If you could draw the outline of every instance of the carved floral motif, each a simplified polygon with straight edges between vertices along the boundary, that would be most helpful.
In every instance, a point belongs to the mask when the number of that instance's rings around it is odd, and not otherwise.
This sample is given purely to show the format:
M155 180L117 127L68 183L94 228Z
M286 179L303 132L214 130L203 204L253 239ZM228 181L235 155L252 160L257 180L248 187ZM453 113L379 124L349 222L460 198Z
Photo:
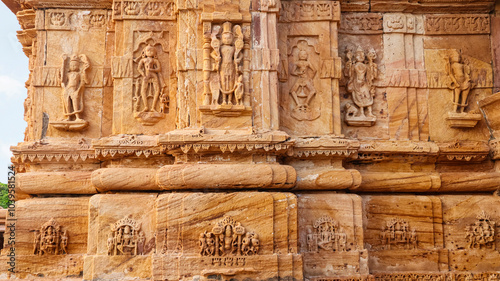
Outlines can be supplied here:
M313 225L314 233L309 227L307 235L307 252L317 252L321 250L337 252L343 252L351 250L347 248L347 235L342 230L338 222L334 221L331 217L323 216L315 221Z
M242 256L257 255L260 247L260 242L257 234L253 232L248 232L240 223L235 221L230 216L225 216L222 220L218 222L211 232L206 231L200 234L199 240L200 252L200 256Z
M35 230L34 239L34 245L33 254L38 255L42 255L46 254L51 255L68 254L67 248L68 244L68 235L66 230L63 231L62 227L53 219L51 219L45 223L41 226L40 230Z

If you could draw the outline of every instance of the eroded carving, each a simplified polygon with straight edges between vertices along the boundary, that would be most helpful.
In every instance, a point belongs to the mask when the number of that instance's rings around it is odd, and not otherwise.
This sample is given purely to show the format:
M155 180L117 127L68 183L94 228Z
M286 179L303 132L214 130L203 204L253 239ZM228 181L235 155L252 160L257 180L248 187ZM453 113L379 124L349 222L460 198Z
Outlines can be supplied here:
M302 40L297 43L298 53L297 51L294 57L294 61L291 66L290 75L297 77L290 91L290 95L291 95L295 104L292 110L291 115L293 118L300 121L305 120L314 120L320 117L321 111L317 108L310 107L310 102L316 94L316 89L314 86L314 78L316 75L317 71L309 60L308 47L308 41Z
M351 250L347 246L347 236L345 232L343 232L338 222L327 216L323 216L315 221L313 225L314 231L309 227L307 230L307 252L317 252L321 250L337 252L343 252Z
M495 249L495 232L496 222L491 220L489 215L488 215L484 211L476 217L476 223L472 224L466 226L465 231L466 232L465 237L467 241L467 249L480 249L484 248Z
M88 126L88 121L83 119L84 105L84 94L85 88L89 81L87 73L90 67L90 61L85 54L77 55L75 54L69 57L65 54L63 56L63 64L60 71L61 77L62 96L63 106L63 113L65 120L62 121L50 122L53 127L59 130L74 131L80 131L84 129Z
M411 249L417 249L418 243L418 237L415 229L411 229L407 221L399 218L394 218L389 221L383 228L381 232L381 236L382 244L385 249L391 249L391 247Z
M375 124L377 117L373 114L372 107L374 102L375 90L375 86L373 82L378 76L378 66L374 61L376 57L375 49L371 49L366 55L363 49L359 45L354 54L353 54L351 49L346 49L346 61L344 71L344 76L348 79L346 89L352 96L353 103L347 103L346 105L344 118L346 123L351 126L372 126Z
M111 232L108 236L107 243L107 255L141 255L145 254L145 247L146 239L141 227L140 223L128 217L122 219L111 225L110 224Z
M68 254L67 245L68 247L68 235L66 230L63 231L62 227L53 219L51 219L45 223L41 226L40 230L35 230L34 237L34 243L33 254L36 255L45 255L43 254L51 255Z
M140 56L134 60L137 65L137 69L138 76L134 81L134 94L133 98L134 104L134 117L145 126L150 126L155 124L165 117L165 113L168 113L169 97L168 87L164 82L161 63L158 57L159 52L157 48L164 48L155 39L153 34L149 34L151 35L141 39L137 51L142 45Z
M248 232L240 223L235 221L230 216L225 216L224 219L218 222L211 232L207 232L201 233L199 238L200 256L244 256L257 255L260 248L260 241L258 235L253 232Z
M447 119L449 123L450 127L460 128L461 127L474 127L481 118L481 114L470 112L466 114L465 109L468 105L468 100L469 94L474 85L471 78L471 68L470 63L466 60L462 59L461 53L457 51L453 51L450 56L446 68L449 77L451 81L448 87L452 92L453 98L453 111L448 113Z

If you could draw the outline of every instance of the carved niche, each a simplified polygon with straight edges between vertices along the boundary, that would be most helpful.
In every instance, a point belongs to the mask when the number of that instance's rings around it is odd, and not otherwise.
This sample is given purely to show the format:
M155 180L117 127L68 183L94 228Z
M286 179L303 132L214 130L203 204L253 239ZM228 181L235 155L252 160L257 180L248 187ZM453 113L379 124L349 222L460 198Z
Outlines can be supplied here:
M450 127L459 128L463 127L466 128L474 127L483 116L477 112L465 112L465 110L468 105L468 99L471 89L475 86L471 77L471 65L469 61L463 59L459 51L456 50L451 52L446 65L446 71L450 80L448 87L452 92L453 111L449 112L448 115L447 120Z
M69 57L64 53L60 71L62 92L62 100L64 120L50 122L50 125L59 130L72 131L80 131L85 129L89 125L88 121L83 119L84 105L84 94L85 88L89 81L87 74L88 71L91 66L89 60L86 55L82 54L80 55L74 54Z
M319 250L331 251L336 252L343 252L351 250L347 246L347 238L346 234L339 225L339 223L327 216L323 216L315 221L313 225L314 231L309 227L307 230L307 252L319 252Z
M308 120L310 121L319 118L321 111L321 105L313 106L311 105L311 101L317 93L317 91L314 85L314 79L317 74L317 70L314 66L309 57L310 50L312 46L305 40L299 40L291 50L290 56L289 72L292 77L292 86L289 91L290 94L294 103L292 106L291 117L299 121Z
M260 243L258 235L256 233L247 231L240 223L235 221L229 216L225 216L222 220L218 222L211 232L206 231L200 234L199 240L200 252L200 256L244 256L257 255L260 248Z
M476 223L472 224L466 226L465 231L466 232L465 237L467 241L467 249L480 249L484 248L495 249L495 232L496 222L491 220L489 215L488 215L484 211L476 217Z
M349 102L345 105L345 114L344 118L346 123L351 126L373 126L375 123L377 118L373 113L372 107L374 102L375 90L374 80L378 78L378 66L374 61L376 58L376 54L374 49L372 49L365 54L365 52L359 45L355 52L350 49L346 49L346 59L344 71L344 75L347 80L347 84L346 86L347 92L351 94L353 103Z
M217 24L205 23L205 30L203 51L204 67L204 100L203 105L199 107L202 112L219 116L238 116L245 112L250 111L249 89L250 63L249 55L250 49L249 40L249 36L250 29L240 24L235 24L228 21L221 24Z
M39 230L35 230L34 235L34 242L33 255L42 255L46 254L51 255L67 254L68 236L67 231L62 229L62 228L54 219L50 219L50 220L42 225Z
M418 243L418 239L417 234L415 229L411 229L409 223L405 220L398 218L394 218L387 222L386 226L384 226L381 232L381 236L382 244L384 248L389 250L393 247L400 248L413 249L417 249Z
M118 221L110 226L111 231L108 236L107 243L107 251L108 255L140 255L145 254L146 242L146 238L144 233L141 229L141 224L134 220L128 217L126 217Z
M169 52L167 48L164 44L163 32L139 32L136 47L134 50L134 70L133 105L134 117L145 126L150 126L155 124L165 117L169 110L170 99L169 96L168 85L165 81L162 68L163 66L159 57L163 53Z

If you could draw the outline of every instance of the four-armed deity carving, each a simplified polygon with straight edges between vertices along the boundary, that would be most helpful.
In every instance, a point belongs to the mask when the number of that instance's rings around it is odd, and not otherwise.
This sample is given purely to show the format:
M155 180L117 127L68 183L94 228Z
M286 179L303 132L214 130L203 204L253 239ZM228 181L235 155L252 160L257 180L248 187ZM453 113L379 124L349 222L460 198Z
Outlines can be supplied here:
M383 246L387 249L391 249L392 246L401 247L408 249L417 249L418 239L417 234L415 229L411 229L407 221L399 218L395 218L390 220L382 229L381 234L381 238Z
M484 211L476 217L476 223L466 226L465 231L466 232L465 237L467 241L467 249L479 249L486 248L495 249L495 232L496 222L492 221L488 215Z
M337 252L343 252L351 250L347 248L347 235L342 230L338 223L331 218L327 216L323 216L315 221L313 225L314 233L309 227L307 230L307 252L317 252L321 249L322 250Z
M374 80L378 78L378 66L374 61L376 58L376 52L372 49L365 55L364 51L359 45L353 55L351 48L346 50L346 61L344 71L344 76L348 79L346 89L352 96L353 103L346 103L345 122L351 126L373 126L377 119L373 112L372 106L374 102L375 92Z
M68 247L68 235L66 230L63 231L61 226L53 219L52 219L47 222L41 226L40 230L35 230L34 237L34 243L33 254L38 255L42 255L47 254L51 255L68 254L67 245Z
M245 58L246 54L245 45L248 45L243 32L242 25L225 22L221 25L213 25L204 48L206 50L204 58L208 63L205 69L205 83L206 83L204 107L200 108L204 110L206 106L216 111L228 111L229 116L237 116L238 112L245 111L245 88L244 77L248 71L245 65Z
M199 240L200 252L200 256L242 256L257 255L260 247L260 243L258 235L253 232L248 232L239 222L235 222L231 217L227 216L224 219L218 222L211 232L206 231L200 234Z
M87 72L90 67L90 62L86 55L83 54L79 55L74 54L69 57L65 54L63 56L63 61L60 73L61 73L62 100L64 120L49 122L53 127L59 130L78 131L85 129L89 123L83 119L84 105L84 93L86 85L89 83Z

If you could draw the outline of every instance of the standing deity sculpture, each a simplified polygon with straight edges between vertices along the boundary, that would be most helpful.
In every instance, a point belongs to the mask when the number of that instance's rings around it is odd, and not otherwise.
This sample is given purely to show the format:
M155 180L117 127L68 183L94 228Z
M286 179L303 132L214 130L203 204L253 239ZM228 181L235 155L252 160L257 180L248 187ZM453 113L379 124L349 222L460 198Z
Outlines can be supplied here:
M219 40L218 35L220 31L220 26L214 26L211 38L211 45L212 49L211 56L214 61L213 66L213 70L217 72L218 76L212 84L212 104L215 105L219 104L230 105L241 105L241 99L238 101L235 96L235 92L242 78L242 64L244 43L242 30L240 25L234 25L229 22L222 23L222 33ZM222 93L222 97L220 97L220 93Z
M354 104L350 103L346 103L345 122L351 126L371 126L375 124L377 118L373 113L372 107L374 103L375 91L375 87L373 82L378 76L378 66L374 61L376 58L376 53L372 48L366 55L362 48L359 45L354 55L350 49L346 49L346 61L344 71L344 75L347 79L346 91L352 95L352 100Z
M309 55L306 49L308 45L306 41L300 41L297 45L298 53L294 64L293 62L290 74L293 76L297 77L290 91L292 97L295 104L295 106L292 110L291 117L300 121L307 120L311 121L317 119L320 115L320 110L317 108L312 108L310 105L311 101L317 92L314 86L314 78L316 75L317 71L309 59Z
M448 87L452 93L452 101L453 107L452 111L448 112L447 120L450 126L450 127L459 128L463 127L468 128L474 127L483 116L477 111L465 112L469 104L468 101L472 88L476 85L473 82L471 75L472 69L471 65L468 59L464 59L458 50L453 50L447 59L445 66L447 75L449 79Z
M448 87L453 91L453 112L466 113L464 111L468 104L467 101L471 88L472 90L473 85L470 74L471 74L471 68L468 62L463 60L461 54L458 52L454 52L449 59L449 63L447 66L447 70L449 77L451 81Z
M225 22L220 25L216 25L210 26L205 38L204 51L204 59L206 63L204 70L205 89L204 90L205 98L204 105L200 107L201 111L222 116L239 116L243 111L248 110L245 99L247 95L249 75L248 65L249 59L245 58L247 50L249 46L241 25L229 22Z
M88 121L83 120L84 104L84 93L86 85L89 81L87 75L90 65L89 60L85 54L78 55L74 54L69 57L65 53L62 57L63 61L61 69L61 79L63 110L64 120L60 121L50 122L53 127L59 130L78 131L85 129L88 125Z
M163 117L169 102L168 93L163 79L161 62L158 57L158 52L156 46L147 43L146 46L142 49L140 57L136 59L137 65L137 71L139 75L135 81L134 102L134 116L144 125L148 126L156 124Z

